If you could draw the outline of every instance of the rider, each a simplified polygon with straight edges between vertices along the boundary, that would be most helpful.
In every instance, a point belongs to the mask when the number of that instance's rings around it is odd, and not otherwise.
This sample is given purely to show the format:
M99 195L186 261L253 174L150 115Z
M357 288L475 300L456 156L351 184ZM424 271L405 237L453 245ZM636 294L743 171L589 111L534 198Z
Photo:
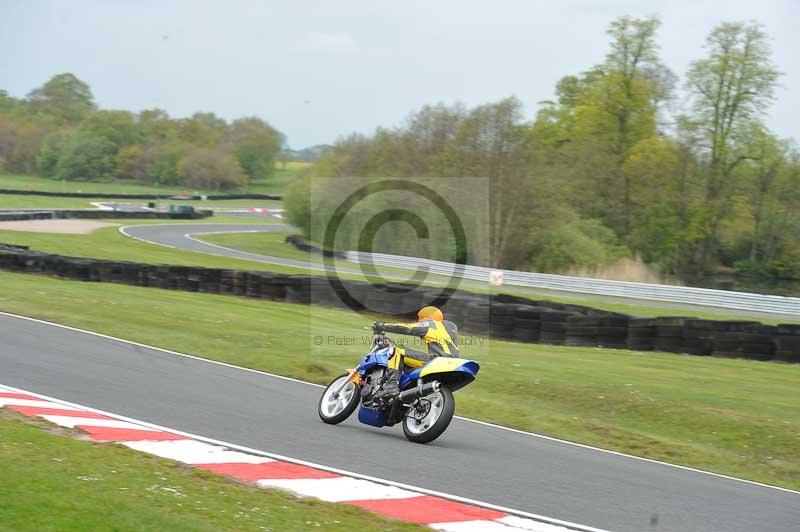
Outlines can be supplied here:
M416 368L422 366L434 358L442 356L447 357L458 357L457 338L457 327L453 322L445 320L442 312L439 308L432 306L426 306L419 310L417 317L417 323L409 324L393 324L378 322L373 323L373 330L377 333L386 332L419 337L427 348L428 354L405 347L395 347L389 360L389 368L387 372L387 380L376 397L385 397L399 394L399 385L400 377L405 366Z

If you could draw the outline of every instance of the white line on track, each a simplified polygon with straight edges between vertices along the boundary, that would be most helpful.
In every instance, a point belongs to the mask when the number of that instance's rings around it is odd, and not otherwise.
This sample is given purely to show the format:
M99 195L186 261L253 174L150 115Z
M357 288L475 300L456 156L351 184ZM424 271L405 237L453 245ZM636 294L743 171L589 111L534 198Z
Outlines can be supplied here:
M638 460L729 480L800 495L800 491L790 489L703 470L648 458L633 455L574 442L479 420L458 416L453 416L460 420L536 438L614 455L630 459ZM250 368L246 368L223 362L178 352L78 328L21 315L0 311L0 315L26 320L87 334L141 347L222 366L242 371L249 372L320 388L324 388L326 386L314 383ZM507 509L502 510L512 512L520 512Z

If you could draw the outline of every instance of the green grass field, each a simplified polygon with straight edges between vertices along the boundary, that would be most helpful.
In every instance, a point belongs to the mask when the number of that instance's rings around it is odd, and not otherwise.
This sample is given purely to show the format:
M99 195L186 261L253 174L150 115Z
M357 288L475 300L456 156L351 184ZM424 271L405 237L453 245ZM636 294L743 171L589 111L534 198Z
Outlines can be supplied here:
M800 483L800 366L739 360L587 348L559 347L488 340L464 337L476 344L462 348L464 354L481 362L483 370L474 384L458 393L458 414L579 442L796 489ZM363 351L360 339L374 317L337 310L232 297L59 280L33 275L0 273L1 310L50 320L229 363L322 383L352 364ZM334 338L356 337L356 346L336 346ZM316 335L324 337L323 346L313 343Z
M302 531L317 528L323 530L422 530L421 527L388 520L351 506L298 498L276 490L264 490L227 480L222 477L128 449L120 445L82 441L54 426L0 410L0 530L19 531L194 531L283 530Z
M211 193L218 194L221 192L181 186L161 186L122 181L112 182L104 182L62 181L30 175L14 174L0 174L0 188L39 191L95 193L100 197L104 194L113 193L142 194L196 194ZM309 165L302 163L289 163L285 169L280 166L276 169L273 175L267 178L254 181L235 192L245 192L271 194L282 193L297 173Z

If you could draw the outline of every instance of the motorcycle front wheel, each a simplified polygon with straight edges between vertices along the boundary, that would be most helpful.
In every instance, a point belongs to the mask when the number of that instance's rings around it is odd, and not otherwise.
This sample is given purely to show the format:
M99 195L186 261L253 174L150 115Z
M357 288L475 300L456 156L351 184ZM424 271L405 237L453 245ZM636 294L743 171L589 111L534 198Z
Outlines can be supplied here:
M434 440L442 434L448 427L453 417L455 409L455 402L453 394L449 388L442 386L438 391L419 400L415 407L410 408L403 422L403 430L407 439L412 442L425 444Z
M343 374L334 379L328 386L323 393L318 405L318 413L321 420L326 423L331 424L336 424L340 423L349 417L358 406L360 398L360 388L355 382L349 382L345 388L339 393L338 397L334 397L334 393L344 384L345 380L349 378L349 374Z

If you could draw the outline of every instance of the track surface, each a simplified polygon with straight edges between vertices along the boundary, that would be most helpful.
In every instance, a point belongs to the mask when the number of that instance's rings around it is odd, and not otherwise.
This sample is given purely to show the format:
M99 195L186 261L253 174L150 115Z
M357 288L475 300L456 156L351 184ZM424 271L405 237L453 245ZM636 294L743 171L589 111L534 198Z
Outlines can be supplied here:
M800 521L800 494L780 490L586 448L457 419L443 437L427 447L406 442L400 429L373 429L359 424L353 419L335 427L322 424L316 416L316 403L322 390L318 387L177 355L7 315L0 315L0 381L6 384L182 430L335 467L592 526L623 532L681 532L700 531L783 532L795 529Z

